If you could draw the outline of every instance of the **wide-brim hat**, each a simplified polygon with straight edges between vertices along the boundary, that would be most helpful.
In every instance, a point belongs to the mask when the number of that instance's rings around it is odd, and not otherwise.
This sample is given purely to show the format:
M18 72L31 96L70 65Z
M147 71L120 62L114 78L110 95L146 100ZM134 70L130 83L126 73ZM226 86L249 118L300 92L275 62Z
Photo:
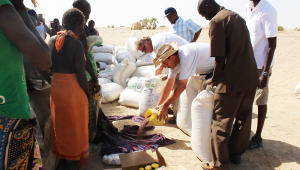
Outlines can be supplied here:
M156 57L153 61L153 62L156 68L159 65L165 60L169 57L176 53L178 51L178 47L177 42L173 42L172 44L166 43L162 44L157 50L156 53Z

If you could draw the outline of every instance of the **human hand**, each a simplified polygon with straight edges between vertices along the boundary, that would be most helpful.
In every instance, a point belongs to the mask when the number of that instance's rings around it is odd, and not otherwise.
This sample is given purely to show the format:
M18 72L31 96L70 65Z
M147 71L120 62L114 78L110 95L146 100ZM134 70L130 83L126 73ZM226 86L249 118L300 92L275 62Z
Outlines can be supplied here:
M165 75L161 77L163 82L164 81L168 78L168 75Z
M100 85L99 84L95 84L93 85L94 93L98 93L100 90Z
M204 90L205 88L206 90L206 86L211 85L212 85L212 77L211 79L205 80L202 85Z
M262 89L265 87L266 87L268 79L269 78L262 75L260 77L260 84L259 88Z
M168 117L168 106L164 104L160 104L162 105L157 106L155 109L159 110L158 119L158 120L162 121L160 120L166 120Z
M162 64L160 65L155 68L155 76L160 75L162 73L164 66Z

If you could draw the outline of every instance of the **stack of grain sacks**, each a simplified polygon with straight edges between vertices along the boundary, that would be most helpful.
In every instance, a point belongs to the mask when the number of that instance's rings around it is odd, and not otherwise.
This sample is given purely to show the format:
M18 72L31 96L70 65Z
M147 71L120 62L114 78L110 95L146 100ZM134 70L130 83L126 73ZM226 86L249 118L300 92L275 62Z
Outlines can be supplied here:
M151 53L145 54L135 48L135 43L138 37L134 32L131 37L126 41L125 47L113 44L112 47L105 45L98 47L97 46L93 48L95 59L101 65L101 70L98 75L99 84L102 85L102 90L103 98L102 103L106 103L114 101L118 99L121 105L139 108L140 106L140 115L144 115L145 109L153 107L157 105L164 82L162 80L160 76L155 76L155 67L153 64L153 60L155 57L155 53ZM168 69L163 72L168 72Z

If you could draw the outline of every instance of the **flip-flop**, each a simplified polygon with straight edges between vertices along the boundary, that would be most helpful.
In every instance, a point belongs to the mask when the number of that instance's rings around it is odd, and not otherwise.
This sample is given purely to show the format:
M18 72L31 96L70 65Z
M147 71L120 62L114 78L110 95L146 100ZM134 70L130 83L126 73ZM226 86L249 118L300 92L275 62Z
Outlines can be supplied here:
M89 153L91 153L97 151L97 150L99 147L99 145L97 144L89 143Z
M202 163L202 165L201 166L203 170L217 170L212 166L210 166L210 162L205 162L207 163Z

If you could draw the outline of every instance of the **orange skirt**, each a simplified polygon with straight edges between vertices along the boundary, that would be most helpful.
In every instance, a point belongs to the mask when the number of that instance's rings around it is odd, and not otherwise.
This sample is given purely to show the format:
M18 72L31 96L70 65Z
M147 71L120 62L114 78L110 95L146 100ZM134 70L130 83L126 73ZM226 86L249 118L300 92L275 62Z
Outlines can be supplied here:
M73 160L79 160L84 163L88 156L89 145L88 124L88 101L87 97L85 93L80 86L77 79L76 74L70 74L54 73L52 82L51 87L51 97L50 102L51 106L52 126L52 150L53 154L59 157L59 159Z

